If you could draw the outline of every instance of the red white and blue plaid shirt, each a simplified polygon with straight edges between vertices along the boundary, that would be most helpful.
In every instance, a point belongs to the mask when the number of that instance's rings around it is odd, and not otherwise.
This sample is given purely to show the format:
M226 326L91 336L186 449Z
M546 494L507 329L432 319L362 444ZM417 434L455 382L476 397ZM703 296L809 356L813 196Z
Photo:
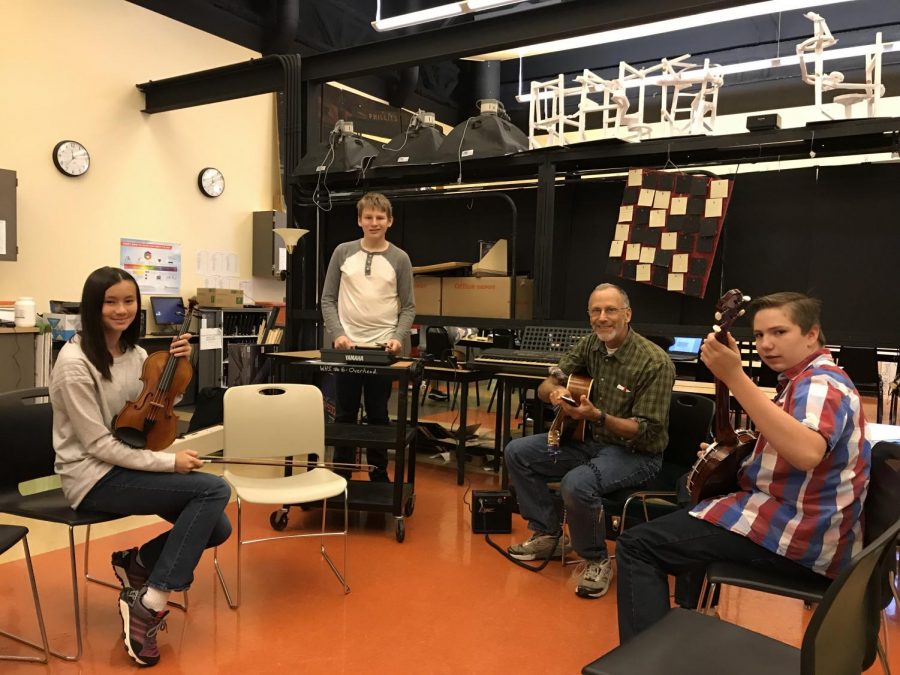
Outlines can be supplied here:
M781 375L775 403L807 427L821 434L826 440L826 452L820 463L810 471L797 470L778 454L764 436L760 436L753 451L740 468L738 492L702 502L691 510L692 515L746 537L765 548L828 577L836 577L862 547L861 519L870 470L871 444L867 436L865 417L858 392L847 374L833 363L829 351L822 349Z

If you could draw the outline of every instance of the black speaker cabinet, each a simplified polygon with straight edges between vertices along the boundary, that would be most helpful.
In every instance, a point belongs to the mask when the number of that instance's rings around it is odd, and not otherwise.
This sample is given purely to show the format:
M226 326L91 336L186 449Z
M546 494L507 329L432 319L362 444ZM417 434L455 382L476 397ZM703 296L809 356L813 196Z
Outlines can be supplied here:
M509 491L493 491L475 490L472 494L473 498L472 505L472 533L511 533L512 496Z
M780 115L773 113L767 114L751 115L747 117L746 124L746 128L750 131L757 131L781 129L781 120Z

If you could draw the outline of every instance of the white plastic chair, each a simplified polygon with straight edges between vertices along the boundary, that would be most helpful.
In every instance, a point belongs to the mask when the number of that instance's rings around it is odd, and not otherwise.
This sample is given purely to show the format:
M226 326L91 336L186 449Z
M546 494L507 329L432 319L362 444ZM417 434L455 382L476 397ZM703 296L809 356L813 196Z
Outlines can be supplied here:
M328 469L318 467L288 476L270 477L249 476L226 467L224 477L235 489L237 506L237 592L233 601L219 565L217 548L214 560L215 567L230 607L235 610L241 601L241 551L244 544L295 538L321 537L320 552L343 587L345 594L351 591L346 581L348 522L347 480ZM325 449L323 400L321 392L315 386L296 384L263 384L230 387L224 395L224 439L223 458L228 459L286 458L314 453L322 457ZM242 540L242 505L244 501L252 503L277 505L322 502L322 531ZM326 531L327 499L342 495L344 499L344 527L342 531ZM344 536L344 571L338 570L325 549L325 536Z

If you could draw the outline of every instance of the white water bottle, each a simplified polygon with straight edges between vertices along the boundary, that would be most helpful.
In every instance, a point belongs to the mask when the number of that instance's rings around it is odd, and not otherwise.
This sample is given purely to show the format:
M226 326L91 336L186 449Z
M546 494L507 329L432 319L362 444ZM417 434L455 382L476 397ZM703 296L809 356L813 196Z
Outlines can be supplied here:
M34 327L36 324L36 307L32 297L21 297L15 303L15 323L16 327Z

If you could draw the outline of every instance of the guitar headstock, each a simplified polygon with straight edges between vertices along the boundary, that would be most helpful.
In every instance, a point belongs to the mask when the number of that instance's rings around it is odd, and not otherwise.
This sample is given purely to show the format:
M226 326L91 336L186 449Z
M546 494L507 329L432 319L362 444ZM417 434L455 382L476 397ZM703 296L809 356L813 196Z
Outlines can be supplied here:
M188 301L188 306L186 314L193 314L199 303L197 296L191 296Z
M716 322L713 326L713 330L720 338L725 343L724 336L729 332L734 322L741 316L745 314L745 305L750 302L750 297L745 295L738 289L730 289L717 301L715 317Z

